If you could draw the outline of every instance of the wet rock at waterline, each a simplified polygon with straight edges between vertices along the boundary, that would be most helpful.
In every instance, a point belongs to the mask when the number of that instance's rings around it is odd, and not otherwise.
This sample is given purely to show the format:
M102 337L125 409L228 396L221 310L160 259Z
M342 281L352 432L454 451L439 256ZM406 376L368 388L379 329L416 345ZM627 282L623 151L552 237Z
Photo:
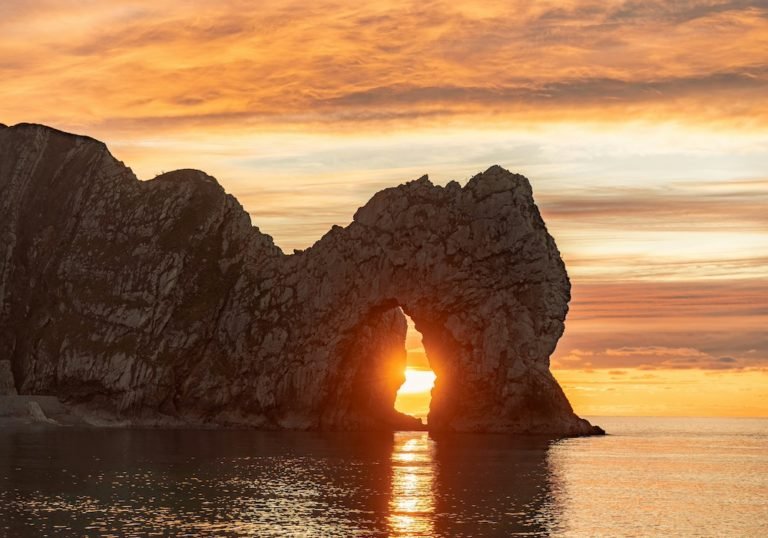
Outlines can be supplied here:
M394 412L393 404L405 362L405 321L399 306L414 320L437 378L428 422L433 430L581 435L600 432L575 414L549 370L549 357L562 333L571 290L563 262L533 200L528 179L495 166L466 183L435 186L426 177L377 193L345 228L335 226L309 249L287 256L251 223L247 213L213 178L197 170L179 170L141 182L98 141L34 125L0 127L0 355L10 360L18 393L55 395L73 409L137 423L241 425L268 428L319 429L384 429L417 427L418 420Z

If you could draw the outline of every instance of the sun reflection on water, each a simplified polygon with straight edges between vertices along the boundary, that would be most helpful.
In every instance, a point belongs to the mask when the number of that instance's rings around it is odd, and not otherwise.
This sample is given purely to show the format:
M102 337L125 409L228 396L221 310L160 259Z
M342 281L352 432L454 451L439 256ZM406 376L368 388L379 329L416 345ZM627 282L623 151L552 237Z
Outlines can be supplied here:
M392 480L388 520L391 536L434 536L434 517L435 509L434 486L434 442L423 432L400 432L395 435L394 448L392 454Z

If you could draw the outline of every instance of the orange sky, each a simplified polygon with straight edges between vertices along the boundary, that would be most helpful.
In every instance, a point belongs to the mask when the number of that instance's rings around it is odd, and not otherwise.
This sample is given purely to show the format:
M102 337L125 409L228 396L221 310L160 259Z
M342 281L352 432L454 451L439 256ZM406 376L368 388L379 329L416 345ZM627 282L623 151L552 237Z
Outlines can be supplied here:
M434 181L463 180L495 163L528 176L543 214L569 267L574 297L565 335L552 362L577 410L586 414L647 414L768 415L768 100L768 6L748 1L633 2L629 1L500 2L265 2L4 0L0 7L0 123L38 122L100 138L143 179L179 167L198 167L212 173L250 212L254 222L286 250L308 246L333 224L348 224L355 209L381 188L429 173Z

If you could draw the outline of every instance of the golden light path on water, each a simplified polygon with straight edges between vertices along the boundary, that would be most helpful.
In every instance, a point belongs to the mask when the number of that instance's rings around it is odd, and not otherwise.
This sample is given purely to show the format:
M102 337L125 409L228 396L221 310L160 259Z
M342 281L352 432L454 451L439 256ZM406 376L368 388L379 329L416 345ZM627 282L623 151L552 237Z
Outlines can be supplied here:
M395 437L395 442L392 454L392 481L388 523L393 536L434 536L435 501L434 497L435 463L433 441L422 432L400 432Z

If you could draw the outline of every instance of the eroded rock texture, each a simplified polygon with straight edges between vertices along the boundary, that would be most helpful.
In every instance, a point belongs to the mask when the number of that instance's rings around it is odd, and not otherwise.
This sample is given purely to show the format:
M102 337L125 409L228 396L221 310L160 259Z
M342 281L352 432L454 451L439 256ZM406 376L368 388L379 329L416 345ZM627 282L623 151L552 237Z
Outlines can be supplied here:
M396 391L403 378L405 322L399 306L414 319L437 377L429 420L430 429L581 435L598 431L575 415L549 369L549 357L564 329L570 285L558 251L541 218L526 179L495 166L461 185L434 186L426 177L376 194L345 228L335 227L309 249L287 256L254 226L240 204L205 173L182 169L142 183L98 141L37 126L0 127L0 359L10 359L18 393L58 395L68 404L141 423L162 421L311 429L383 429L414 426L413 420L392 410Z
M16 396L17 393L11 368L11 364L9 360L0 360L0 397L5 396Z

